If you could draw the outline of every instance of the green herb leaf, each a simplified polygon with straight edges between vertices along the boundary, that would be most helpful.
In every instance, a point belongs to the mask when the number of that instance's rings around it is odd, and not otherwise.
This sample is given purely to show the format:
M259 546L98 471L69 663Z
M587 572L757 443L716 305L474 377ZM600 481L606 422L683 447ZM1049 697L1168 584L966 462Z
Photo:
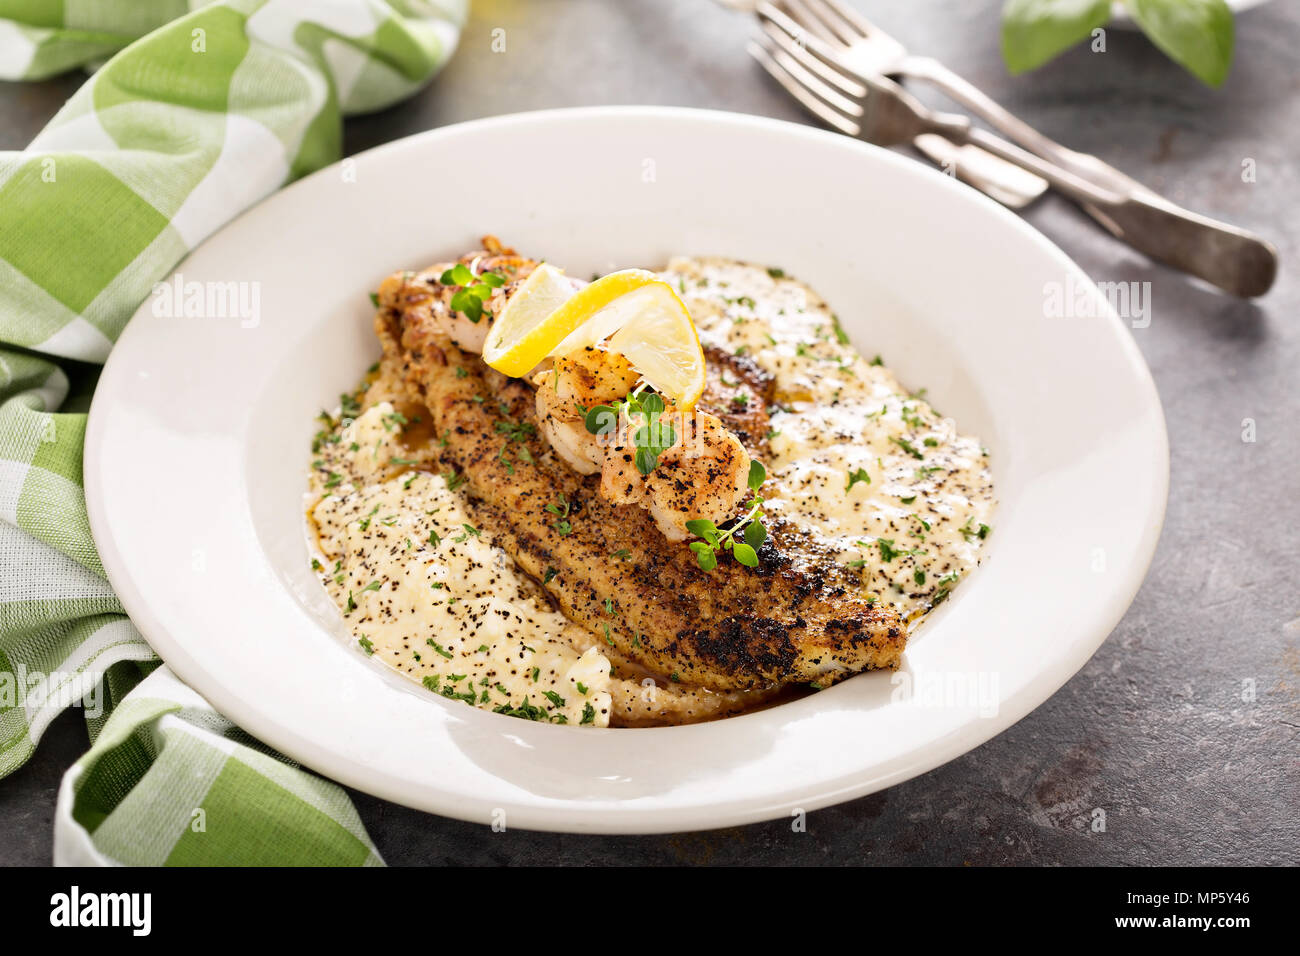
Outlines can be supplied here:
M751 460L747 484L749 488L754 491L758 490L766 479L767 473L765 467L759 460Z
M1232 13L1225 0L1127 0L1127 5L1137 22L1156 47L1211 87L1219 87L1226 78L1232 60L1235 40L1234 23Z
M706 519L693 519L686 522L687 530L699 537L707 538L712 531L716 536L717 527L713 521Z
M733 554L736 560L741 564L750 567L758 567L758 559L754 549L749 544L742 542L734 542L732 549Z
M658 464L658 456L647 448L639 447L635 453L635 463L637 468L641 475L647 476L653 472Z
M1003 59L1011 73L1019 74L1040 66L1075 44L1089 37L1094 29L1105 25L1111 17L1111 0L1007 0L1003 8L1001 34Z
M586 429L592 434L608 434L616 427L618 420L618 409L612 405L602 404L591 407L587 412L584 419Z
M901 448L915 459L922 459L923 455L909 440L890 435L890 440Z
M871 484L871 479L869 474L864 467L861 467L849 473L848 482L846 487L846 491L851 489L855 484L860 482L868 484Z

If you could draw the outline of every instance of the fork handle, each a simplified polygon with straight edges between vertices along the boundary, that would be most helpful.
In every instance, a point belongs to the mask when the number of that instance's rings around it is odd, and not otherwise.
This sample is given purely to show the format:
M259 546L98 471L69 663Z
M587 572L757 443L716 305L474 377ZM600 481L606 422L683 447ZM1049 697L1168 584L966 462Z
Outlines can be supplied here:
M906 56L897 69L899 75L929 82L967 110L986 122L1004 136L1033 153L1049 160L1059 167L1105 188L1125 193L1138 191L1154 196L1153 192L1142 184L1094 155L1075 151L1051 139L1007 110L971 83L938 61L928 57Z
M1272 285L1277 273L1277 252L1270 243L1245 230L1186 210L1145 190L1110 191L1057 166L982 129L972 127L965 117L943 116L937 130L980 147L1047 180L1053 187L1078 202L1116 237L1154 259L1186 272L1240 297L1262 296Z

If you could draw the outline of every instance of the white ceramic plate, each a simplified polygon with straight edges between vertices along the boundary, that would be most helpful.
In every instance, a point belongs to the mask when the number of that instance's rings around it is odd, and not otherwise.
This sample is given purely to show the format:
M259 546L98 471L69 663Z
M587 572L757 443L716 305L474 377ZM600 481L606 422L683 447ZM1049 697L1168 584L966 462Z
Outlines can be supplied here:
M93 532L111 581L133 619L173 670L248 732L326 775L393 801L485 824L502 810L510 827L594 832L678 831L744 823L846 800L912 777L979 745L1038 706L1083 665L1121 617L1144 576L1162 524L1167 485L1167 442L1157 393L1129 332L1075 264L1016 216L920 163L828 133L754 117L664 108L601 108L534 113L462 124L386 145L289 187L227 226L180 265L183 283L257 283L258 316L165 317L146 301L113 351L96 392L88 429L86 483ZM317 410L335 405L377 355L367 294L390 271L453 256L488 231L579 276L623 266L659 266L671 253L716 254L779 265L824 293L863 352L882 353L903 379L990 446L1000 500L985 562L910 644L903 676L865 674L795 703L719 722L666 729L596 731L528 723L437 698L359 654L309 568L300 507ZM1099 311L1095 318L1049 318L1044 297L1054 288Z

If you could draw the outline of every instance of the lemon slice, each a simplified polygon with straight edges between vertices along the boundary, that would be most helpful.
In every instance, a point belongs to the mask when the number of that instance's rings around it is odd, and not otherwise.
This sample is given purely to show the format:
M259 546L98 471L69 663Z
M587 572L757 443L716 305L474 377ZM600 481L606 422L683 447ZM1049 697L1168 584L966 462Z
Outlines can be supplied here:
M572 326L562 324L561 308L579 293L579 285L560 270L547 263L540 263L510 296L501 312L495 319L484 341L482 356L488 365L512 377L522 376L544 358L555 344L572 330Z
M684 411L690 410L703 392L706 383L705 362L697 330L685 305L674 290L667 283L659 282L621 297L606 310L630 313L609 339L609 350L621 353L649 384ZM589 324L598 325L606 317L598 314Z
M485 340L482 357L489 366L515 378L524 375L546 357L564 355L610 338L610 348L623 354L652 386L688 410L703 391L705 380L703 355L697 332L686 307L672 287L647 270L631 269L612 273L581 287L553 266L545 263L538 266L509 298Z

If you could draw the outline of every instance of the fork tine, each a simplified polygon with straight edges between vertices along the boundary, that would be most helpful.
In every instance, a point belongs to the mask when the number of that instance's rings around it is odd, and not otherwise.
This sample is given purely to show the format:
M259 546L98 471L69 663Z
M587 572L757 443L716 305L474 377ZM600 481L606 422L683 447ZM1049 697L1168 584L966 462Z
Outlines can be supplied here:
M771 5L784 14L788 15L789 19L804 31L813 34L828 43L840 47L844 46L843 42L818 18L799 0L771 0Z
M808 3L824 18L837 18L844 30L854 32L853 40L859 40L870 36L876 31L872 24L857 10L843 0L798 0Z
M834 51L816 37L808 36L804 30L784 13L769 3L763 2L757 9L761 24L766 32L784 49L808 70L850 97L860 99L866 96L868 91L856 75L842 65Z
M807 76L806 85L814 88L822 98L827 100L840 111L852 115L861 115L859 101L869 93L867 87L830 66L811 54L799 42L770 22L764 22L760 25L764 33L778 49L791 58Z
M764 38L764 42L748 41L747 50L769 74L809 111L825 123L845 134L856 137L861 128L857 123L841 114L828 104L811 93L789 70L792 61L780 51L772 48L771 41ZM780 62L776 57L784 57Z
M829 41L838 46L848 46L863 39L861 35L850 27L825 6L817 6L817 0L787 0L784 4L796 21L806 28L815 26L823 34L830 34Z

